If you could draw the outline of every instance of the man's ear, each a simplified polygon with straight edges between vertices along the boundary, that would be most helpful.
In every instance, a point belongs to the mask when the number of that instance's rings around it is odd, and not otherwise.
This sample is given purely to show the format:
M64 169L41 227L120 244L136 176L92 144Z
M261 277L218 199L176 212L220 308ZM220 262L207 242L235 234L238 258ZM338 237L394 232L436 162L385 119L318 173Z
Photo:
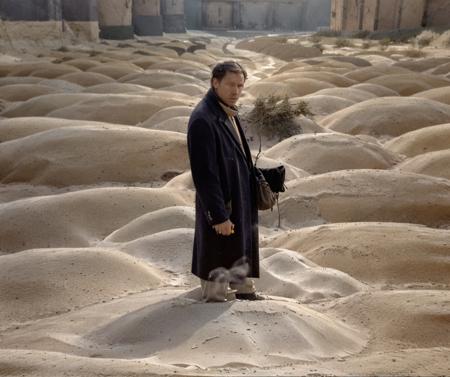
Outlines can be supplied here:
M219 80L216 78L212 78L212 85L214 89L217 89L219 85Z

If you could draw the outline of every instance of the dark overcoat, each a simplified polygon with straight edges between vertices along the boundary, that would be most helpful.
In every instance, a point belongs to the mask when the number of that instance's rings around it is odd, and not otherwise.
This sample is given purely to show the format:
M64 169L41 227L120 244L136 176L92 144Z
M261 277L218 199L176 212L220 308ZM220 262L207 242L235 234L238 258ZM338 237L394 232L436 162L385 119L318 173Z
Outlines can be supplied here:
M204 280L209 280L209 273L220 266L229 269L238 261L244 257L249 266L249 277L259 277L258 213L256 199L254 168L249 147L237 116L235 118L242 141L240 145L236 132L227 115L220 105L217 94L211 89L191 113L188 125L188 148L192 175L196 191L196 216L192 266L192 273ZM212 226L226 221L228 218L235 226L235 233L229 236L217 235Z

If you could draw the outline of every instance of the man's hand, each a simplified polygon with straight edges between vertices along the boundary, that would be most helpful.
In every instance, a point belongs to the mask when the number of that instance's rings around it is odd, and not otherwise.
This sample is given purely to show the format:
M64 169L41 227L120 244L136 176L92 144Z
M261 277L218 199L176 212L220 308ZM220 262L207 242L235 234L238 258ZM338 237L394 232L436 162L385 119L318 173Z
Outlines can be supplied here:
M213 225L213 227L217 234L225 236L230 236L228 235L234 234L234 224L229 220L226 221L220 224Z

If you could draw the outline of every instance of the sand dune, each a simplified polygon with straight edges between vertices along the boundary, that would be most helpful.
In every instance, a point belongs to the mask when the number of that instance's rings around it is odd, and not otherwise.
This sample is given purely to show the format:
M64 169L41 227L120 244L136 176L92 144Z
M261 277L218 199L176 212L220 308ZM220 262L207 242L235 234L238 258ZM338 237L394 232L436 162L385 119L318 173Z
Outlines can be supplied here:
M147 119L162 108L170 106L189 104L193 103L192 99L186 96L172 94L172 96L155 93L150 95L124 94L111 94L97 95L91 94L92 97L86 100L82 100L75 104L51 111L46 116L70 119L90 120L122 124L134 125Z
M3 326L62 313L88 305L112 299L132 293L154 288L158 286L164 274L158 272L154 269L123 253L117 251L104 249L55 249L48 248L42 249L29 250L3 257L0 267L0 283L3 288L0 294L0 311Z
M144 122L138 125L142 126L140 127L150 128L155 125L162 122L170 119L174 117L190 116L193 108L188 106L170 106L162 109L155 113Z
M5 85L0 88L0 99L12 102L25 101L31 98L43 95L57 93L62 91L47 86L36 84L17 84L13 85Z
M177 206L175 207L169 207L145 214L135 219L121 228L116 230L104 239L107 242L127 242L152 234L176 228L194 228L195 216L194 208L190 207Z
M96 126L103 126L107 128L121 127L121 125L114 125L109 123L89 121L72 120L66 119L42 117L18 117L16 118L6 118L0 119L0 142L5 142L41 132L58 128L69 127Z
M450 80L442 79L432 75L413 73L405 74L394 74L372 78L366 82L384 86L397 92L403 96L408 96L420 92L450 85Z
M169 131L183 133L187 134L187 129L189 118L188 116L177 116L179 117L174 117L161 122L152 126L151 128L156 130Z
M129 358L150 357L164 364L179 364L196 365L200 367L239 366L268 366L303 360L310 361L328 357L346 355L359 352L365 343L365 337L348 326L324 316L305 307L288 302L269 301L261 303L247 303L241 302L210 305L208 310L189 299L180 298L150 305L136 312L118 318L85 336L81 344L92 345L102 357L120 357L127 354ZM160 338L153 337L155 326L164 335ZM285 314L274 319L274 315L281 312ZM184 323L183 330L178 327L178 323ZM112 350L107 344L115 345Z
M393 90L380 85L368 83L362 83L354 85L350 88L361 90L363 90L373 94L379 97L389 97L396 96L400 95L397 92Z
M202 81L191 76L179 73L169 71L159 70L148 70L143 73L135 73L127 75L123 77L118 80L119 82L123 82L151 87L151 88L158 89L169 86L182 84L202 84Z
M349 100L355 103L377 98L377 96L369 92L351 87L349 88L335 88L323 89L313 93L309 95L311 96L322 95L326 95L333 96Z
M437 88L414 94L415 97L425 98L436 101L441 102L445 104L450 105L450 81L448 86Z
M172 189L130 188L93 188L67 193L19 200L1 205L0 210L0 218L3 225L0 231L0 251L10 253L33 248L72 247L87 247L93 242L99 241L136 218L146 213L167 207L181 205L193 205L193 195Z
M323 91L319 89L319 91L309 95L302 97L295 97L290 99L290 103L294 104L300 102L298 101L303 101L307 103L309 111L314 115L315 119L320 119L320 117L325 117L338 111L351 106L356 103L353 101L332 95L316 94Z
M264 151L264 156L271 158L282 156L281 159L286 162L304 170L312 174L318 174L332 171L350 169L384 169L389 168L395 164L399 160L397 156L391 152L389 152L379 145L367 142L356 137L348 135L331 133L297 135L287 139Z
M344 75L350 79L355 80L361 82L366 82L371 79L386 75L407 74L412 72L405 68L386 65L376 65L378 66L366 67L360 68L352 71Z
M440 150L444 150L449 148L450 130L450 123L429 127L406 133L398 137L391 140L385 144L385 147L395 153L402 154L411 157L424 153Z
M430 126L446 123L450 118L450 106L434 101L420 98L413 98L383 97L366 101L359 103L335 113L322 120L320 124L332 130L352 134L365 134L377 136L385 135L390 136L398 136L404 133Z
M303 178L290 182L287 193L280 198L280 207L282 223L285 227L296 228L334 222L384 221L389 222L408 222L427 225L433 227L444 227L450 224L450 181L429 176L396 171L374 170L362 170L339 171ZM277 220L267 212L263 212L260 217L262 225L269 226L276 226ZM395 198L395 205L391 202Z
M141 85L122 83L113 82L109 83L105 83L97 84L84 88L83 93L96 93L101 94L105 93L112 94L127 94L125 93L134 94L149 94L153 93L153 89Z
M363 284L340 271L329 268L322 268L291 250L270 248L261 250L263 257L261 261L261 279L257 280L257 289L263 293L271 295L299 299L302 303L347 296L365 289Z
M112 83L116 81L106 75L100 73L92 72L74 72L76 73L71 73L60 76L59 79L74 83L81 86L86 87L108 83Z
M52 185L58 187L106 182L136 182L147 183L164 180L164 174L173 171L181 173L188 168L186 139L182 134L123 126L92 125L57 128L5 143L0 146L0 183L27 182L37 184Z
M407 160L396 166L396 169L402 171L428 175L432 176L445 178L450 180L450 147L448 149L437 151L425 153L418 155Z
M332 268L346 273L362 282L380 287L421 288L441 289L450 286L450 277L446 272L450 267L450 262L447 257L449 248L450 231L429 228L424 226L410 224L390 223L345 223L324 225L286 232L267 240L264 245L298 251L300 255L323 267Z
M449 315L448 308L448 301L450 297L449 291L436 290L416 291L386 291L362 293L350 298L344 298L334 305L329 312L346 318L350 324L356 322L368 328L375 334L371 349L384 351L396 349L444 347L448 346L449 329L445 325Z

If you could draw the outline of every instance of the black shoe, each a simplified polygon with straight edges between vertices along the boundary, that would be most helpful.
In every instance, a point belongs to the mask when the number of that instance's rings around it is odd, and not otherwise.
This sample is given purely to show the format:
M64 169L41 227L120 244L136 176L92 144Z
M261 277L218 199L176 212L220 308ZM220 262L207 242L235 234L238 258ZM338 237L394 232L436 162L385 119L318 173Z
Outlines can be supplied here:
M262 296L256 293L235 293L236 299L245 300L255 301L258 300L264 300L266 299Z

